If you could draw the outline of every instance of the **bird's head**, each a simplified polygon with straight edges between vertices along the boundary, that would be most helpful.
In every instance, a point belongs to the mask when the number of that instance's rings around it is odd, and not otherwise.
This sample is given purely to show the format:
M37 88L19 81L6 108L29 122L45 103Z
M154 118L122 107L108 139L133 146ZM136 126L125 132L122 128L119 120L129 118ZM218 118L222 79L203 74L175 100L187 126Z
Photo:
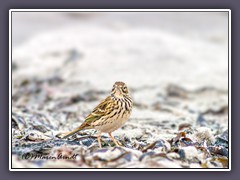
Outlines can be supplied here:
M128 89L125 83L123 82L117 81L119 82L115 82L115 84L114 84L112 89L112 93L115 97L120 98L125 97L123 96L128 94Z

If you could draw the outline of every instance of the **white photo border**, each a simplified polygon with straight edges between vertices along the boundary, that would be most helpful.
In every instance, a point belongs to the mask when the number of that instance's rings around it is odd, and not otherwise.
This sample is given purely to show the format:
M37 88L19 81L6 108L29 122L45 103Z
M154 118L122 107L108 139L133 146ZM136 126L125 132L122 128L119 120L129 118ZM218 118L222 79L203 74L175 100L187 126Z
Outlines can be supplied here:
M101 169L93 168L85 169L87 168L73 168L75 169L66 168L12 168L12 132L11 128L12 106L12 12L228 12L228 134L231 135L231 10L229 9L10 9L9 12L9 171L231 171L231 136L229 136L229 155L228 160L229 164L228 168L211 168L207 169L193 168L162 168L135 168L127 169L129 168L120 169L116 168L112 169L105 168Z

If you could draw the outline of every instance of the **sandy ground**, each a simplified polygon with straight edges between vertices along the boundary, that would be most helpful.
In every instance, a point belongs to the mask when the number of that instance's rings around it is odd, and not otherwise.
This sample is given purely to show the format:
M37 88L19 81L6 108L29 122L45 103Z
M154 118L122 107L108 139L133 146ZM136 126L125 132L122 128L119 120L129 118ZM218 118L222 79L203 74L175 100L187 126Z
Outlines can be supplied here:
M27 152L32 153L40 152L48 146L48 154L55 155L60 152L70 153L81 152L81 158L70 163L69 167L103 167L126 168L132 167L175 168L189 167L194 168L226 168L228 159L228 96L228 26L226 13L169 13L124 13L120 12L112 13L22 13L13 13L13 105L13 154L15 166L26 167L64 167L65 163L55 162L49 165L49 161L37 162L22 160L22 155ZM96 139L82 139L82 136L90 133L84 132L73 139L72 144L67 141L57 141L54 135L60 132L69 130L81 124L86 116L100 101L108 95L114 82L120 80L127 84L134 101L134 107L131 118L121 129L113 133L126 148L112 148L107 142L102 151L96 148ZM109 138L104 136L105 140L109 143ZM17 147L28 147L22 149Z

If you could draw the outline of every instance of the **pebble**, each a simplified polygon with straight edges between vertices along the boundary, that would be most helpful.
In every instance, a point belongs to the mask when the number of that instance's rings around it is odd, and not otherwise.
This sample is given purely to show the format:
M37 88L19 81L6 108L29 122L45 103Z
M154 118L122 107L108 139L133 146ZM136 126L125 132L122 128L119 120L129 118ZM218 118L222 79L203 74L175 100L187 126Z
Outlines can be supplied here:
M185 159L191 160L192 159L195 157L197 157L198 153L197 149L193 146L186 146L188 147L184 147L180 148L178 154L179 152L180 158Z

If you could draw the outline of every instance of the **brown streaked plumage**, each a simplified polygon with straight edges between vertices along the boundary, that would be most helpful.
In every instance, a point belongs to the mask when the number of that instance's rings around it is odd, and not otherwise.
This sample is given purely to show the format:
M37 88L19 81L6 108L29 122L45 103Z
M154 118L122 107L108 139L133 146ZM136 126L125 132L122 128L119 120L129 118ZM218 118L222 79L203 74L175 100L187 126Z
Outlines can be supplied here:
M111 134L111 133L119 128L129 119L132 109L133 104L132 101L131 97L129 96L127 87L125 83L123 82L115 82L112 89L111 95L109 96L105 99L96 107L93 110L86 118L84 122L77 128L70 132L58 135L57 136L61 138L66 138L76 133L81 130L90 129L94 129L98 130L98 135L97 133L99 146L101 149L101 145L100 138L101 133L108 133L111 138L117 146L119 145L112 135Z

